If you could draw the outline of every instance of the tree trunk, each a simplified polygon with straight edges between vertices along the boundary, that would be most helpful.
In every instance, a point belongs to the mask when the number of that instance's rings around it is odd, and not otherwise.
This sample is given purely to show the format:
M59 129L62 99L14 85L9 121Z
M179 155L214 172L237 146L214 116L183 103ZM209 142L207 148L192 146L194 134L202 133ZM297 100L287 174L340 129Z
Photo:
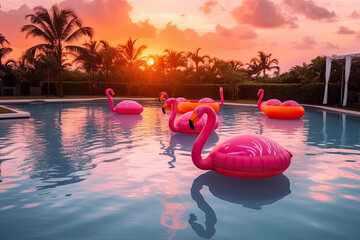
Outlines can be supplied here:
M58 83L59 82L58 86L59 84L58 91L58 95L61 99L63 97L63 93L62 80L62 71L60 70L58 75L59 79Z

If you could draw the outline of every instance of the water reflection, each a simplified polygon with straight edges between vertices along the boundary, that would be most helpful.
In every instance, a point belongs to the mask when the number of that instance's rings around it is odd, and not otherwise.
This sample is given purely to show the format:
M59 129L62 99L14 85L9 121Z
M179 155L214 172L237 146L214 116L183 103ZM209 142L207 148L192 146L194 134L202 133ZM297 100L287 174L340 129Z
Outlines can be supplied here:
M217 221L216 215L214 211L211 207L205 200L200 191L203 186L208 186L210 192L216 197L225 201L237 204L241 204L245 207L257 210L261 210L263 206L272 204L291 193L289 180L286 176L282 174L272 178L264 179L245 179L233 178L221 175L213 171L208 171L195 179L191 188L191 197L196 202L199 209L205 213L205 227L196 222L197 218L195 214L190 214L189 222L194 231L201 237L209 239L215 234L215 225Z
M183 195L179 181L173 172L167 176L168 183L162 187L166 197L161 200L161 202L166 210L161 213L160 220L161 224L167 228L166 239L170 240L174 238L178 230L186 228L188 224L182 217L186 211L186 207L184 203Z
M360 118L358 117L342 114L333 113L324 111L314 111L312 114L307 116L308 122L307 141L306 141L309 145L316 146L323 148L349 148L354 149L354 142L360 143ZM359 144L355 149L360 150Z
M175 168L176 157L175 150L187 151L191 152L192 147L198 135L193 134L173 133L172 132L170 139L169 144L167 147L165 144L161 139L160 142L161 148L164 152L159 154L161 155L165 155L171 157L171 160L167 163L170 165L169 168ZM213 132L209 137L204 147L204 149L206 149L214 147L219 140L219 136L218 136L217 132Z
M279 119L273 119L262 115L259 117L260 127L260 131L259 135L263 133L263 128L267 128L265 129L280 131L287 134L293 134L294 132L303 130L304 126L304 120L302 119L289 120Z
M111 121L114 122L119 123L122 128L132 128L138 124L143 118L143 116L141 115L126 115L116 114L112 114L107 118Z

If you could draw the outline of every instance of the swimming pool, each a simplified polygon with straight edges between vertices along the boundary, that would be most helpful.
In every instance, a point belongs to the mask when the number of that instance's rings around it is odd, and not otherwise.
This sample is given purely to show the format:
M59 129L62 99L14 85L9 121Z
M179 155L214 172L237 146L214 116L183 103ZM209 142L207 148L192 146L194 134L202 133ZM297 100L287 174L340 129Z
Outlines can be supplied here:
M261 134L271 138L293 153L292 163L285 173L274 178L258 180L234 179L209 171L199 170L193 165L190 154L196 136L170 132L167 121L170 114L163 115L160 102L142 101L144 112L138 116L123 116L110 112L107 101L94 102L9 105L13 108L30 112L31 119L0 120L0 239L211 239L358 239L360 232L360 117L307 108L303 119L290 121L269 119L254 107L224 105L219 112L220 126L206 144L204 154L208 153L216 143L237 134Z

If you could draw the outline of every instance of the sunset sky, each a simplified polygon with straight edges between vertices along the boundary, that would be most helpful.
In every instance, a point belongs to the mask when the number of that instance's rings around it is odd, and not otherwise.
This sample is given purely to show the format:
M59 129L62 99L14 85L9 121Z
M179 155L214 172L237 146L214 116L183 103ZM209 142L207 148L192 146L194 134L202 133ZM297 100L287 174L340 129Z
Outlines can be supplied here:
M31 38L25 39L25 33L20 32L20 27L30 22L25 20L25 15L32 13L33 6L51 7L54 3L59 4L61 8L71 7L83 21L84 26L94 27L94 40L108 40L113 46L124 43L130 37L138 39L138 44L149 46L145 54L162 54L165 48L180 51L194 51L201 46L200 54L205 54L227 60L239 60L246 63L256 56L259 50L272 54L279 62L281 72L288 71L292 66L299 65L305 62L310 64L310 60L320 55L340 55L360 52L360 0L217 0L79 0L0 0L0 31L10 43L14 51L7 57L17 59L23 51L34 44L36 40Z

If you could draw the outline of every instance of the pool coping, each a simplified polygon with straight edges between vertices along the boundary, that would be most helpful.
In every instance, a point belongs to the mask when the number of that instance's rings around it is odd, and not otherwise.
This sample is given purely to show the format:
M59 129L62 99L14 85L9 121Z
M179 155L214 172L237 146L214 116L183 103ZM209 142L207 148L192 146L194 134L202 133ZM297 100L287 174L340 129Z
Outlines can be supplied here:
M45 103L49 103L72 102L81 102L101 100L105 100L108 98L94 98L72 99L34 99L12 100L0 100L0 104L23 103L34 103L32 104L40 103L38 104ZM316 105L306 104L302 104L302 106L307 107L322 109L338 113L342 113L346 114L353 115L360 117L360 112L348 110ZM10 110L15 113L6 113L0 114L0 119L23 118L30 118L30 113L13 109L0 105L2 107ZM234 103L224 103L224 105L245 106L252 106L256 107L258 105L254 104ZM124 99L137 100L155 100L158 98L125 98L119 97L114 99L122 100Z
M16 110L11 108L0 105L0 107L2 107L9 110L13 112L14 113L4 113L0 114L0 119L6 119L23 118L30 118L30 113L28 112Z
M1 105L2 104L19 104L24 103L29 104L54 103L79 102L83 102L101 100L106 100L107 98L105 97L103 98L87 98L65 99L28 99L6 100L0 100L0 107L13 111L15 113L4 113L0 114L0 120L3 119L25 118L30 118L30 113L28 112L18 110ZM113 99L123 100L125 99L136 100L155 100L159 98L127 98L118 97Z

